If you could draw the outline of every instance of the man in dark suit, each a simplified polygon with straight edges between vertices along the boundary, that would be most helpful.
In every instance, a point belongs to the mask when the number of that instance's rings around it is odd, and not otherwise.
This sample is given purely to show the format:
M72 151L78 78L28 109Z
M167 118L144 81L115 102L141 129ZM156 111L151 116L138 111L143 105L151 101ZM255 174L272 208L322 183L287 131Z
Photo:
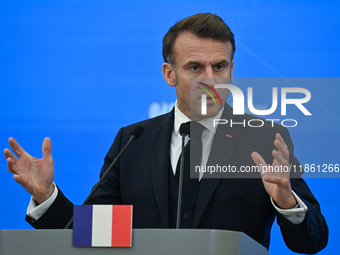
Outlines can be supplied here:
M134 208L133 228L170 228L175 226L177 193L178 185L175 177L177 170L177 163L180 152L180 140L179 127L186 121L199 121L203 126L202 140L203 148L201 165L235 166L238 170L243 166L263 166L269 163L275 166L300 165L293 155L293 146L287 130L279 125L267 123L259 129L236 124L232 127L212 125L213 119L232 119L236 123L247 122L253 117L249 115L238 116L232 115L232 108L225 104L229 91L222 89L216 89L216 93L221 97L221 105L215 104L214 98L207 97L206 115L202 116L201 109L202 91L193 80L201 79L203 86L214 87L213 81L221 79L231 83L234 61L235 43L233 35L228 26L218 16L209 14L196 14L177 23L168 32L163 41L163 54L165 61L163 65L163 74L167 83L176 89L177 99L174 110L167 114L123 128L119 132L105 159L101 174L103 173L126 143L132 131L138 125L142 125L145 131L142 136L131 145L123 155L89 202L91 204L132 204ZM258 242L268 248L270 240L270 230L276 214L285 243L293 251L307 253L316 253L327 245L328 229L318 203L300 176L290 177L285 171L276 176L256 176L259 178L232 178L234 173L220 173L212 178L205 178L207 173L200 177L190 195L184 199L182 205L181 226L187 228L227 229L244 232ZM43 144L43 160L34 159L24 151L11 137L9 142L18 159L6 148L5 153L9 171L14 174L14 179L22 185L33 197L28 212L27 220L36 228L63 228L72 216L73 205L53 183L53 163L50 140L46 137Z

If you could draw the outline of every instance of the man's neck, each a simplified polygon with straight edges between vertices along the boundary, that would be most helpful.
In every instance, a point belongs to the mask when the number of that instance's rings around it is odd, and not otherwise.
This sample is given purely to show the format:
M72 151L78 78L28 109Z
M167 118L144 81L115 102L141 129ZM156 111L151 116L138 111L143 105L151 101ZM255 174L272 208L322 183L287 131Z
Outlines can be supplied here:
M179 131L181 124L192 120L181 111L177 106L177 102L176 100L175 107L175 111L174 128L175 132ZM216 129L216 126L214 126L214 119L220 119L224 110L224 106L215 116L208 118L204 118L198 121L200 123L206 128L210 130L211 132L215 133Z

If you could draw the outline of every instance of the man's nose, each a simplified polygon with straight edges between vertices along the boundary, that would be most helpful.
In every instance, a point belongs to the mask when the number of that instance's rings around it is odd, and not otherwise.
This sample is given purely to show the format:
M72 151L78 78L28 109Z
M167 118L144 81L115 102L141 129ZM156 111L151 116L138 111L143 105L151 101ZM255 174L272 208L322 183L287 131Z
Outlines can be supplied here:
M211 67L207 67L209 68L206 68L204 72L203 72L201 76L202 80L201 82L202 82L211 86L212 86L213 88L216 83L215 79L216 77L213 71L213 68Z
M202 78L214 78L214 76L213 67L209 66L210 67L205 68L205 70L203 74Z

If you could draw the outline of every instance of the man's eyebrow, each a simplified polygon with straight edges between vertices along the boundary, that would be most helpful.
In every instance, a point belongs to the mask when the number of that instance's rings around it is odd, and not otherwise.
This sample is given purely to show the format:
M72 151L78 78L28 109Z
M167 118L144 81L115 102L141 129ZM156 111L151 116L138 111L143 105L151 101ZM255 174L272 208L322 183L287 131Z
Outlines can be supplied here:
M224 59L220 61L213 65L216 66L216 65L225 64L228 68L229 65L229 61L225 59Z
M188 67L196 65L197 66L202 66L202 63L201 63L197 61L191 61L187 62L184 66L184 68L188 68ZM225 59L222 59L222 60L212 65L215 66L221 64L225 64L228 68L229 64L229 61Z
M198 66L202 66L202 64L200 62L196 61L191 61L187 62L184 66L184 68L188 68L186 67L197 65Z

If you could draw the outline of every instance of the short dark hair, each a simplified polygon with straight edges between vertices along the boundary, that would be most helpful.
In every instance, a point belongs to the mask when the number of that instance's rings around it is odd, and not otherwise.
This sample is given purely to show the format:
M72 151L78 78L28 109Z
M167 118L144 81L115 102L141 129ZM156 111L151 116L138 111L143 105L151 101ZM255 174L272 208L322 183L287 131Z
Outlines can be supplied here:
M232 51L231 60L235 52L235 44L234 35L227 24L224 23L223 19L218 16L214 14L208 13L198 13L182 20L178 22L173 26L169 30L163 39L163 57L165 62L170 63L175 68L175 61L173 48L175 41L178 37L180 33L184 31L188 31L201 38L210 38L218 40L225 42L229 41L232 46Z

